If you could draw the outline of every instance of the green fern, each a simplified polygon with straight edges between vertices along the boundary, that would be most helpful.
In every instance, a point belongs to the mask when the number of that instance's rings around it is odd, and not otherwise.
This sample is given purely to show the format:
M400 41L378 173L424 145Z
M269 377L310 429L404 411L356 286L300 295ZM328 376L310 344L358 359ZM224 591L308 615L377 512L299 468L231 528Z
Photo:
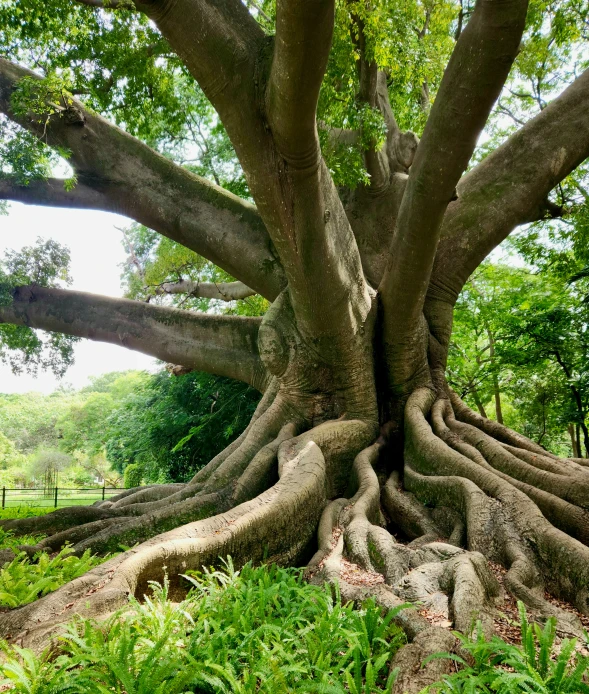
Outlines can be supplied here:
M71 625L61 639L59 656L47 654L36 660L30 653L16 649L7 653L3 676L13 684L15 694L38 692L34 687L40 672L61 682L62 673L67 672L68 692L135 694L179 694L191 692L202 694L273 694L297 692L329 694L383 694L391 692L396 674L388 672L391 656L404 642L403 633L393 624L394 612L384 616L374 602L368 602L359 609L343 604L339 595L328 588L306 585L300 572L271 566L254 568L248 564L237 572L229 561L223 571L209 570L187 578L193 589L182 603L174 604L169 599L167 582L151 585L151 595L141 603L132 598L129 610L115 614L103 624L81 620ZM347 687L350 680L355 688Z
M479 625L474 640L458 634L464 649L471 655L471 664L453 654L438 654L430 658L450 658L458 662L463 668L459 671L423 691L441 694L541 694L589 694L589 658L579 653L576 647L578 641L565 639L558 647L556 640L556 618L549 618L543 628L536 623L529 623L525 607L521 601L518 605L520 618L521 646L508 644L497 637L486 639Z
M11 562L4 565L0 570L0 606L12 608L27 604L55 590L66 583L82 575L95 566L105 561L108 557L91 556L89 549L81 557L77 557L72 554L71 548L67 547L51 558L46 552L40 552L31 560L25 552L19 552Z

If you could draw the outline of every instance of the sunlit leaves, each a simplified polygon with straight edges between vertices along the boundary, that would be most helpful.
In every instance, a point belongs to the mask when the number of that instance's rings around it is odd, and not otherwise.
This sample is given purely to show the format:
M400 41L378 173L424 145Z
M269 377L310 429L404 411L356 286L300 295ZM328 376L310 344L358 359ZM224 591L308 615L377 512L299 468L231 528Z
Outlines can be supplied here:
M570 455L567 426L585 421L589 405L589 336L587 332L587 311L581 292L566 285L557 274L535 274L527 269L498 264L483 264L465 287L455 309L453 334L449 358L448 377L454 388L475 407L484 406L488 415L494 416L495 387L500 391L506 423L555 452ZM581 400L581 409L574 395L572 387L576 388ZM491 340L495 351L491 356Z
M79 339L56 333L42 333L23 325L0 324L0 359L9 364L15 373L26 371L34 373L39 369L52 371L57 375L62 376L73 361L73 344ZM70 283L69 266L69 250L52 240L45 241L38 239L36 245L23 248L19 251L8 251L0 264L0 304L8 305L12 304L12 294L18 286L33 284L49 287L54 287Z

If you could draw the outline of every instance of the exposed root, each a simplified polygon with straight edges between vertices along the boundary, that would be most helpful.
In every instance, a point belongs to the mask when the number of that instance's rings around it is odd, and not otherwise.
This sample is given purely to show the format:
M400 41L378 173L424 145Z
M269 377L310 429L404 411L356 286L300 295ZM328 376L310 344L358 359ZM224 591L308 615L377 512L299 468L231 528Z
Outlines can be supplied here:
M501 442L548 457L558 460L558 457L520 434L497 422L483 417L469 408L459 397L454 391L448 388L448 392L451 404L457 419L464 422L472 425Z
M119 544L143 543L41 600L3 616L0 633L37 648L74 614L101 615L125 604L129 595L142 595L151 579L161 580L166 570L174 587L180 589L179 575L231 554L235 562L267 560L287 564L299 562L309 550L318 524L318 548L307 568L309 580L337 582L344 599L359 601L371 596L384 608L398 610L395 619L412 642L395 656L392 665L402 668L395 692L415 692L447 673L448 661L435 660L421 668L424 657L438 651L456 651L458 644L448 627L469 634L478 620L488 634L493 631L497 607L505 590L526 603L536 618L557 617L561 634L578 635L582 626L573 614L545 597L547 591L589 615L589 472L580 462L562 461L504 427L496 431L457 399L439 398L425 387L412 393L405 410L405 445L403 470L393 470L384 483L383 466L391 470L382 438L375 443L373 426L357 419L330 421L297 435L306 424L278 394L268 399L244 434L187 485L128 491L107 505L94 506L85 524L60 530L51 520L54 534L27 552L58 549L66 540L74 543L74 550L112 551ZM500 586L488 563L505 568Z
M308 576L315 581L337 582L344 598L356 601L372 597L387 610L410 602L421 606L421 613L413 608L400 610L395 619L413 641L407 648L402 649L392 665L401 667L401 674L395 687L395 692L416 691L440 678L448 665L434 661L422 669L423 658L435 652L456 650L457 640L444 628L453 625L466 633L470 632L478 619L482 621L487 631L491 630L493 604L499 593L499 587L483 556L440 541L414 547L398 544L383 526L379 507L380 491L378 479L372 467L377 459L380 446L376 443L356 456L353 468L356 492L350 500L339 499L326 506L319 527L319 549L307 567ZM421 528L428 535L439 530L425 509L419 509L415 498L403 494L397 489L398 479L394 475L385 486L391 520L396 521L395 510L399 507L404 513L402 522L412 533Z
M553 610L543 599L543 582L547 585L552 593L572 603L583 613L587 612L587 589L589 585L589 549L566 533L554 527L541 512L537 504L515 484L490 466L468 456L466 451L455 450L435 435L425 417L435 397L432 392L422 389L413 394L408 403L406 413L406 465L421 473L422 490L412 489L422 501L427 499L424 490L428 488L430 475L454 476L468 480L494 504L488 506L490 513L487 537L496 539L484 552L487 557L509 568L507 585L513 587L527 601L531 599L530 594L521 589L520 585L539 596L534 606L545 614L552 614ZM457 500L456 511L464 510L464 501ZM474 519L466 522L469 534Z
M41 532L50 536L35 547L23 547L30 555L41 549L57 550L67 543L71 544L73 552L79 555L88 549L100 554L118 551L123 547L133 546L183 524L194 522L228 510L238 503L252 498L269 487L272 483L270 469L266 478L260 478L256 488L244 478L239 486L239 502L235 498L235 487L257 453L263 457L266 446L277 440L276 448L286 435L294 436L296 428L293 424L281 433L281 428L290 412L282 400L271 393L260 404L248 428L228 449L211 461L209 470L196 481L196 477L188 484L154 486L129 490L108 503L104 502L98 506L65 508L38 518L5 521L4 526L18 533Z
M381 491L381 503L389 518L394 519L395 526L408 540L418 540L428 542L434 541L443 536L442 532L433 519L429 510L420 503L411 492L403 490L399 472L393 471Z
M59 509L43 516L18 519L6 519L0 521L0 527L17 535L40 533L50 535L85 524L125 516L126 514L123 510L119 511L93 506L75 506Z
M181 574L218 562L219 557L231 555L237 565L248 560L258 561L264 559L290 565L299 559L313 536L329 491L328 474L331 467L350 468L353 455L368 443L374 434L372 426L357 420L325 423L297 437L281 442L278 452L279 480L273 487L254 499L206 520L186 524L152 539L112 559L53 593L33 603L3 615L0 625L0 634L27 646L39 648L73 615L100 616L124 605L130 595L142 595L147 589L149 580L161 580L167 571L174 587L178 587Z

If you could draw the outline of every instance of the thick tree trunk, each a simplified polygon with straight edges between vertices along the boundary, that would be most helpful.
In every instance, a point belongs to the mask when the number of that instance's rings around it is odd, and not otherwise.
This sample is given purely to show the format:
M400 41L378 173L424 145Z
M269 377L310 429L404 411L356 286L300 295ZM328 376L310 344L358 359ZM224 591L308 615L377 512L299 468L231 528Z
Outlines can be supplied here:
M576 615L546 600L546 592L589 614L589 463L580 457L563 461L502 424L498 382L495 389L496 422L472 411L446 386L445 374L454 303L471 272L517 225L542 217L548 192L589 154L587 95L589 71L506 143L463 177L478 138L519 49L528 2L479 2L460 35L421 138L400 131L389 103L386 79L367 49L362 18L352 16L359 71L358 103L379 110L388 131L383 146L361 145L370 183L341 197L320 152L316 109L334 30L334 1L277 0L276 34L270 41L240 0L137 0L134 5L154 22L213 104L234 146L256 207L176 166L72 100L77 126L50 111L40 131L38 114L13 113L12 95L20 78L34 74L0 58L0 111L51 145L71 149L81 186L67 193L52 179L26 187L7 178L0 187L4 198L120 211L194 250L237 277L237 284L187 288L202 295L227 298L258 292L273 302L262 320L191 313L34 285L14 288L0 311L0 321L122 344L176 363L245 380L265 393L244 433L188 482L133 490L92 506L58 510L41 518L0 522L15 533L44 532L48 537L25 552L53 551L69 542L77 554L134 547L38 601L0 616L0 635L39 649L74 615L100 616L126 604L168 573L176 591L183 590L180 575L231 554L237 567L249 560L308 565L308 579L338 581L343 595L356 601L372 594L386 609L409 600L421 602L421 610L405 609L396 618L413 642L399 653L397 692L417 691L441 675L439 660L419 667L431 650L452 651L457 641L438 621L468 633L478 618L490 633L505 590L526 603L537 616L557 615L562 633L581 633ZM501 588L490 566L501 565L507 573ZM187 291L175 282L161 291ZM589 455L589 434L582 424Z

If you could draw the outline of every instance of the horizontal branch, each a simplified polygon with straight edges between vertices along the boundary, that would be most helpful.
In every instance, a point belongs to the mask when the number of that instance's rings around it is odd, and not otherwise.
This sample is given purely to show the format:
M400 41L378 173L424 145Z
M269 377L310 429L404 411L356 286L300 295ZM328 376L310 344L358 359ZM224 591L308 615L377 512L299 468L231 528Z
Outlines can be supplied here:
M182 366L240 380L262 390L265 384L265 370L258 355L257 336L261 318L201 314L139 302L68 290L28 285L14 289L12 305L0 306L0 322L26 326L118 345Z
M22 77L39 78L35 73L0 58L0 111L53 146L59 146L72 152L69 162L76 171L79 185L97 192L89 207L111 211L128 216L198 253L268 298L273 299L285 285L284 275L263 222L254 206L205 179L190 172L157 153L141 142L74 100L68 109L75 117L49 113L41 124L35 114L17 115L11 109L11 95ZM41 203L67 206L66 196L54 196ZM37 203L31 195L27 200L23 193L22 202ZM78 206L82 206L82 196L78 196Z
M185 294L194 297L200 298L215 299L225 301L233 301L247 298L257 293L241 282L204 282L185 280L181 280L177 282L167 282L162 284L155 288L155 295L170 294Z
M505 239L517 226L535 220L556 216L557 210L546 202L549 192L589 156L589 70L585 70L564 92L464 177L458 187L458 200L449 207L445 217L431 282L430 293L445 296L453 304L469 276L491 251Z
M26 184L20 182L14 178L9 176L0 178L0 199L20 202L33 205L102 210L108 207L108 201L103 194L87 185L77 183L73 188L67 188L63 179L32 180Z

